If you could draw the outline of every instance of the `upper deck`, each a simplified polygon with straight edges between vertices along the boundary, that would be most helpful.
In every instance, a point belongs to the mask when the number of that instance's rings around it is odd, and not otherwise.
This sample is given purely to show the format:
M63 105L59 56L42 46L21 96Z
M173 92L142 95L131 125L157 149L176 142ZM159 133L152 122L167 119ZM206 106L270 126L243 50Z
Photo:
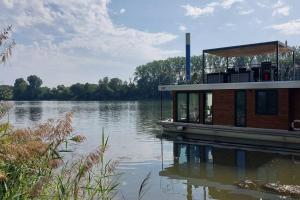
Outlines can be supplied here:
M200 79L195 82L195 80L191 86L191 82L186 82L185 85L162 86L158 87L160 91L181 90L191 90L196 89L200 90L227 89L240 89L269 88L300 88L300 63L296 62L294 49L286 44L278 41L272 41L268 42L250 44L226 47L203 50L201 70L198 72Z

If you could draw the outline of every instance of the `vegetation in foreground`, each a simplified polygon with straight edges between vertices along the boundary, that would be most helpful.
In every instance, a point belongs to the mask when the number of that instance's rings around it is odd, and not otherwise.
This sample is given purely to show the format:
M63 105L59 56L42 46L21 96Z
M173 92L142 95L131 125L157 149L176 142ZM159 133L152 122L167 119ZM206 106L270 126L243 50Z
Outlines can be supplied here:
M72 162L65 162L62 156L63 148L64 144L74 142L78 143L84 140L84 136L72 134L73 129L71 124L72 120L72 113L67 113L64 119L56 120L50 120L33 128L21 129L15 129L7 122L3 122L11 106L6 103L0 103L0 118L2 122L0 125L0 199L97 199L112 199L117 191L118 184L116 181L116 176L115 169L116 163L110 160L106 160L104 156L107 148L107 140L102 133L102 143L96 151L91 153Z

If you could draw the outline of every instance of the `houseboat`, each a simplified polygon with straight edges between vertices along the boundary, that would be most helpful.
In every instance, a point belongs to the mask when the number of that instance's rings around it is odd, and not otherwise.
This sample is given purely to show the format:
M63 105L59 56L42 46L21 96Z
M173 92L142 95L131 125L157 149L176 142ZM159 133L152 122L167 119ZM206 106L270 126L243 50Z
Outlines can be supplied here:
M300 66L295 61L294 50L285 43L277 41L250 44L203 50L203 55L201 71L201 83L194 84L190 83L189 76L189 69L186 70L186 84L164 85L159 85L159 92L172 92L173 110L172 119L161 119L159 123L167 133L174 132L183 137L200 136L203 138L216 141L220 139L228 141L236 141L246 143L253 143L254 140L262 143L263 145L276 143L283 146L288 145L290 147L300 149ZM225 67L207 67L207 54L220 57L225 59ZM229 64L229 59L243 57L253 58L250 64L244 65L233 66ZM273 59L261 60L259 63L256 58L263 58L263 55L273 55ZM187 43L187 67L189 64L189 40ZM285 62L288 57L291 62ZM284 55L285 61L280 60Z

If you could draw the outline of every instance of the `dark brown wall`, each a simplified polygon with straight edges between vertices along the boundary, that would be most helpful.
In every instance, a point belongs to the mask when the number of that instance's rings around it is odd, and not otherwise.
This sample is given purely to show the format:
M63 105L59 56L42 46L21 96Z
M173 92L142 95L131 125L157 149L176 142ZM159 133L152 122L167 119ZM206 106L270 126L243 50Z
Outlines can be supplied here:
M204 95L205 94L201 93L199 95L199 119L200 123L202 123L203 125L204 121L204 113L203 115L204 111Z
M278 115L256 115L255 110L255 90L247 90L247 117L246 121L247 127L262 128L279 129L283 129L288 130L290 127L290 123L292 119L300 119L300 89L294 89L293 91L288 89L278 89ZM235 126L235 90L216 90L212 92L213 94L213 125L222 125ZM203 93L200 93L200 123L203 123L203 109L204 97ZM176 96L174 91L173 93L173 116L174 122L176 119Z
M172 92L173 104L173 121L177 121L177 103L176 92Z
M247 98L248 102L247 107L247 126L249 127L262 128L279 129L283 129L288 130L290 126L289 123L289 89L279 89L278 92L278 115L256 115L255 110L255 90L248 90L247 93Z
M290 103L291 101L290 110L290 116L291 114L290 120L290 124L295 120L300 120L300 89L290 89ZM295 128L300 128L300 123L296 123L295 126Z
M300 89L293 89L291 90L293 99L292 98L293 106L291 107L292 111L292 115L293 119L291 120L300 120Z
M235 91L233 90L215 90L217 91L213 91L213 124L216 125L227 125L234 126L235 124Z

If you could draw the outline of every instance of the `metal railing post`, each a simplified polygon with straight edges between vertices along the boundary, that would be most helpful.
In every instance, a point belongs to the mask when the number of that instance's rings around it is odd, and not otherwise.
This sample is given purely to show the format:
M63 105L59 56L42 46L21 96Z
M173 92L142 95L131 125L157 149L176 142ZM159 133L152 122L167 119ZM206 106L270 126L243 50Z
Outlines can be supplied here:
M294 80L296 80L296 73L295 60L295 53L293 50L292 55L293 65L293 69L294 72L293 77L294 75L293 79Z

